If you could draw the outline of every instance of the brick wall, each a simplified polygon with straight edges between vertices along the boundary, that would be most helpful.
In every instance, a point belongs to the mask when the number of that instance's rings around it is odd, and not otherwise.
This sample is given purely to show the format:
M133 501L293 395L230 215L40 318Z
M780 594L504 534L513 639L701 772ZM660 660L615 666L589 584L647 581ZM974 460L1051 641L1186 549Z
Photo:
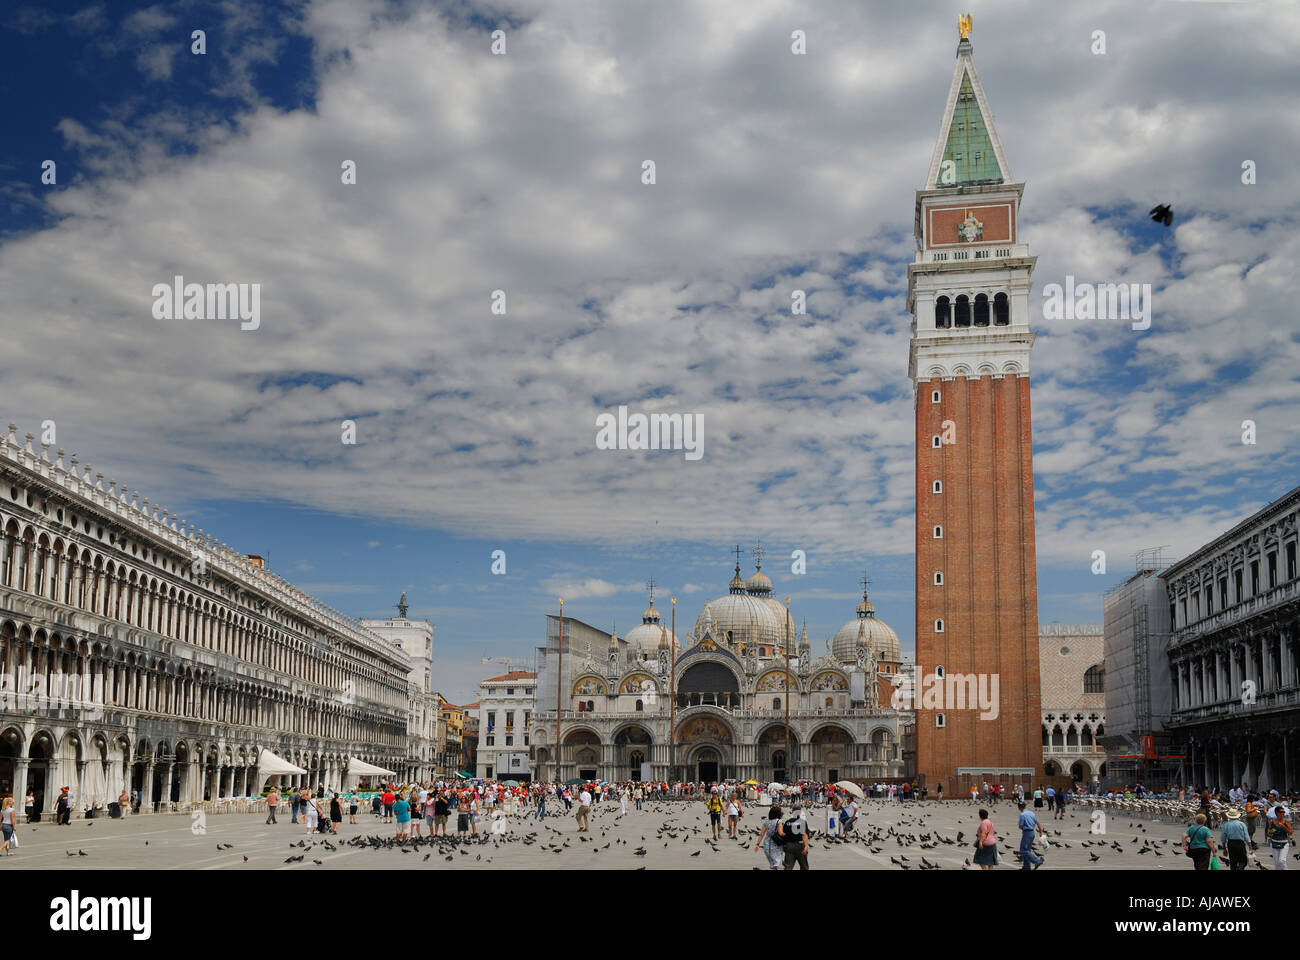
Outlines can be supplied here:
M929 675L941 664L948 674L996 674L999 679L999 713L996 719L980 720L977 711L934 710L917 703L917 770L932 787L943 780L946 794L958 788L956 768L984 766L1042 770L1039 658L1033 512L1032 445L1028 377L982 378L918 382L916 413L916 486L917 508L916 628L918 664ZM934 448L931 437L942 434L944 420L956 424L955 443ZM946 727L936 728L935 713L945 713ZM935 570L944 573L944 585L933 584ZM943 493L933 494L932 481L942 480ZM934 526L943 526L943 539L933 538ZM930 400L933 389L941 390L941 403ZM935 632L935 619L944 620L944 633Z

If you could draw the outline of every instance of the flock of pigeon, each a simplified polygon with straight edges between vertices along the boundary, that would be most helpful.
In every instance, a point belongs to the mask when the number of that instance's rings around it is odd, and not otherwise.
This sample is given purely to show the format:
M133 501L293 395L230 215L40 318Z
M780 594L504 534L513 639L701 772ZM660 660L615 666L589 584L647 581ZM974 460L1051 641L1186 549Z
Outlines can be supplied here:
M498 857L504 865L522 866L511 850L529 850L568 858L555 861L559 866L624 866L630 862L620 852L641 858L669 849L672 867L685 864L674 852L686 847L686 857L716 856L729 846L745 852L764 868L765 860L753 850L761 835L762 806L749 804L736 837L714 839L702 804L650 803L645 806L658 824L651 833L640 834L645 819L622 824L616 805L595 808L592 819L597 834L575 832L567 818L552 818L552 822L516 818L507 824L480 823L481 832L473 836L415 837L401 843L394 837L368 834L301 839L288 844L291 852L282 863L324 865L323 855L341 851L397 852L426 863L435 857L444 862L493 863ZM883 866L885 861L901 870L935 870L947 868L976 869L971 860L973 842L964 830L944 831L929 821L941 809L929 804L900 809L891 801L865 800L854 832L837 835L813 828L810 835L810 865L816 868L819 853L847 848ZM1148 837L1146 822L1127 823L1133 834L1127 841L1114 836L1119 819L1112 817L1110 834L1093 834L1091 821L1071 810L1068 820L1044 822L1049 837L1044 856L1050 860L1055 848L1087 850L1087 865L1141 867L1136 858L1149 855L1153 867L1158 857L1177 856L1169 868L1187 868L1178 837ZM1019 858L1014 804L990 808L1001 835L999 846L1006 867ZM893 823L875 823L871 814L901 814ZM963 804L954 813L975 822L974 809ZM807 812L815 828L824 811L820 808ZM218 852L234 850L234 843L216 843ZM81 849L66 851L68 857L88 857ZM718 866L735 864L734 858L725 858ZM1255 858L1254 867L1268 869ZM239 854L247 864L250 856Z

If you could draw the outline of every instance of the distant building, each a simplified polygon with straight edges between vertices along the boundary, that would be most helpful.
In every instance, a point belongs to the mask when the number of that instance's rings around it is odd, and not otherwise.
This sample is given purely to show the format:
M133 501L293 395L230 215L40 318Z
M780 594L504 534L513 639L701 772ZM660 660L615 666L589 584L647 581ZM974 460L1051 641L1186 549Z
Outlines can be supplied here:
M481 681L477 710L477 720L480 739L476 770L477 776L489 779L516 779L522 782L531 780L531 765L529 758L531 744L529 729L536 706L537 688L537 673L528 671L512 671Z
M1097 740L1108 753L1107 780L1127 786L1141 783L1152 788L1164 787L1176 779L1176 767L1158 758L1171 756L1171 740L1164 726L1170 717L1172 702L1171 680L1167 653L1170 635L1166 582L1162 576L1165 562L1140 554L1137 570L1127 581L1107 592L1104 598L1104 637L1106 729Z
M480 721L479 716L480 703L476 701L463 706L464 718L464 725L462 739L462 760L459 771L475 771L477 767L477 759Z
M398 646L410 658L411 666L408 675L408 714L407 751L404 767L399 773L405 781L422 781L434 775L441 742L436 737L436 722L440 701L432 686L433 641L435 628L428 620L409 618L405 591L397 604L398 616L381 619L364 618L360 621L363 627Z
M439 714L443 722L441 749L438 754L437 773L443 777L453 777L460 770L463 742L464 714L462 708L441 698Z
M1043 770L1046 775L1067 775L1077 782L1087 784L1105 775L1106 752L1097 739L1105 734L1106 713L1104 631L1103 625L1077 625L1047 624L1039 628L1039 650L1042 726Z

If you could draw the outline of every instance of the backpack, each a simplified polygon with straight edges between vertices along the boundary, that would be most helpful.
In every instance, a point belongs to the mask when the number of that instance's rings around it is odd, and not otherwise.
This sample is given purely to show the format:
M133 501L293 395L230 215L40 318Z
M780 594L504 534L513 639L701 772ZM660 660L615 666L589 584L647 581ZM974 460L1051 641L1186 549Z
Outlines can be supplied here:
M784 845L797 845L802 847L803 838L807 833L807 824L802 818L793 817L781 822L784 835L781 841Z

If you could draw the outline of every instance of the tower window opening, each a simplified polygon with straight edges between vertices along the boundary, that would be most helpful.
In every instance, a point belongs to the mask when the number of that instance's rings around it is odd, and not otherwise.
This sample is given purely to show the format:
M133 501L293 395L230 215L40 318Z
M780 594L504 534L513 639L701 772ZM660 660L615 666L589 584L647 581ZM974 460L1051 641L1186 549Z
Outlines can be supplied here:
M978 327L985 327L989 326L989 303L987 295L983 294L978 294L975 299L974 318L974 325Z
M943 585L943 573L940 571L935 571L934 576L934 585Z
M932 438L932 448L940 448L942 444L941 435L934 435Z
M934 623L934 633L944 633L944 621L941 619L936 619Z
M970 309L970 303L969 298L965 295L959 295L956 300L955 319L954 326L957 328L969 328L971 324Z
M937 728L943 728L945 725L945 715L942 713L937 713L935 719Z
M950 301L947 296L940 296L937 300L935 306L935 327L941 329L951 327L951 310Z
M997 293L994 298L993 305L994 325L1009 325L1009 318L1008 299L1006 293Z
M935 539L942 539L943 535L943 531L941 526L935 525L933 535Z
M932 492L935 494L941 494L943 491L942 481L937 480L933 481Z
M941 392L935 389L932 393L932 403L941 403Z

